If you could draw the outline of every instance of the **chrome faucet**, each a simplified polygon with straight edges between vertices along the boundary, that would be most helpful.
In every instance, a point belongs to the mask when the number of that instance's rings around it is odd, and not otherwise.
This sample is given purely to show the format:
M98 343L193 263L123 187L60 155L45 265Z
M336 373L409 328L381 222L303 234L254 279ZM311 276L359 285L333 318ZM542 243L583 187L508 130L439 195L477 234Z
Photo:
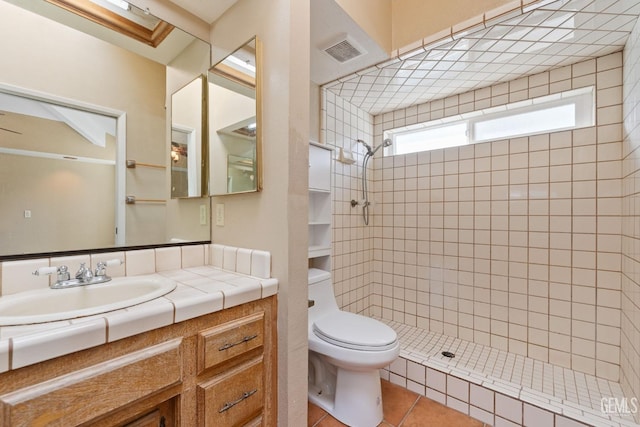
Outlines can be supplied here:
M81 281L82 282L90 282L93 278L94 276L91 270L85 267L85 263L80 263L80 267L75 276L75 278Z
M42 267L34 271L33 274L38 276L43 275L49 275L57 272L57 278L56 282L50 285L50 289L60 289L102 283L110 281L111 277L107 276L106 271L106 266L119 265L123 263L120 259L113 259L115 260L103 261L98 262L95 273L91 271L91 269L86 267L86 263L81 263L80 266L73 279L71 277L67 266L63 265L58 267Z

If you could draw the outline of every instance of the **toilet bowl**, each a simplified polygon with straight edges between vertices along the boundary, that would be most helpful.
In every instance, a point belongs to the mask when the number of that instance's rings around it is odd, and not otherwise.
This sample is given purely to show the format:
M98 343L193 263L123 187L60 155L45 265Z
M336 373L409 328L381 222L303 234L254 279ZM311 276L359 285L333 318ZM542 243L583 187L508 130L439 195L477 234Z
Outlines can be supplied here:
M308 325L309 347L309 400L329 413L343 423L353 427L368 427L377 426L382 420L382 400L379 369L388 365L397 358L400 349L396 332L381 322L367 317L339 310L335 298L330 273L316 269L309 269L309 297L310 303Z

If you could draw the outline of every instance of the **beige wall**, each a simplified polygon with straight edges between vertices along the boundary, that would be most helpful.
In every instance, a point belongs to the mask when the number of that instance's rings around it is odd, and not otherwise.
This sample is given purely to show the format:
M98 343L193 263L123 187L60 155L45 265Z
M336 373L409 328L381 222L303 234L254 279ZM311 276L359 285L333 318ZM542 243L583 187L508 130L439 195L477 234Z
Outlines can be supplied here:
M279 426L306 426L307 394L307 252L307 201L309 119L309 21L309 2L294 0L241 0L214 24L211 33L211 42L220 56L212 58L214 63L255 35L262 41L264 47L263 58L262 127L263 133L264 189L261 193L241 194L212 198L212 207L218 204L225 204L225 227L213 226L212 238L215 243L268 250L272 255L272 275L279 279L278 308L278 402Z
M446 1L440 0L334 0L382 49L389 53L395 50L405 47L448 28L513 1L509 0L450 0Z
M310 139L317 142L320 142L321 114L321 91L319 85L318 85L310 81Z
M365 1L359 0L335 0L338 5L346 12L350 15L353 20L383 49L387 52L391 52L392 48L392 20L390 19L392 15L392 0L369 0Z
M415 42L488 11L513 1L511 0L485 0L481 1L473 0L392 0L392 50L399 49Z

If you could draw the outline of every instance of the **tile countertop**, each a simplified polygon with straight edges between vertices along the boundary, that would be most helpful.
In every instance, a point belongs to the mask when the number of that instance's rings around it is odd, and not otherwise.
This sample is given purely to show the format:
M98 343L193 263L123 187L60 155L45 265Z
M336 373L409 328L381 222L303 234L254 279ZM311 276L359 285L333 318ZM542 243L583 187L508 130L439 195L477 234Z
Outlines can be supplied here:
M0 373L30 365L89 348L218 311L245 303L268 297L277 294L278 280L274 278L265 279L238 273L211 266L202 266L177 270L165 271L144 276L150 277L161 276L177 281L177 288L169 294L135 306L100 314L70 320L20 326L10 326L0 327Z

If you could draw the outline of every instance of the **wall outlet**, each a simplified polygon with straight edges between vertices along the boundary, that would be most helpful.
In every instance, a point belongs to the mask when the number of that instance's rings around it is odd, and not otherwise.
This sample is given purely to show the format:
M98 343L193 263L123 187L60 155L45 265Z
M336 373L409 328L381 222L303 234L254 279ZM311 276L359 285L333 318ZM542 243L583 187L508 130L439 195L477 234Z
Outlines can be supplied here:
M200 205L199 215L200 221L200 225L206 225L207 223L207 212L206 205Z
M24 210L24 218L29 219L27 218L31 218L32 215L31 210Z
M216 226L224 226L224 219L225 213L224 208L224 204L216 204Z

